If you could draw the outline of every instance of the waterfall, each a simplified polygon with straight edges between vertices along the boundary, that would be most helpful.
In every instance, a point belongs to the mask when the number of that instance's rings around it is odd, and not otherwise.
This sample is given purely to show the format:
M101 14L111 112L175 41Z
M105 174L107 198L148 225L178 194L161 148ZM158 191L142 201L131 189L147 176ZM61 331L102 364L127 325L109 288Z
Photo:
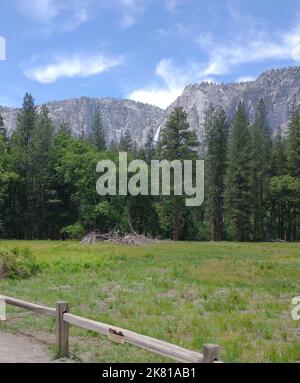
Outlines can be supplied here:
M160 125L154 136L154 142L156 142L157 143L159 139L162 126L163 125Z

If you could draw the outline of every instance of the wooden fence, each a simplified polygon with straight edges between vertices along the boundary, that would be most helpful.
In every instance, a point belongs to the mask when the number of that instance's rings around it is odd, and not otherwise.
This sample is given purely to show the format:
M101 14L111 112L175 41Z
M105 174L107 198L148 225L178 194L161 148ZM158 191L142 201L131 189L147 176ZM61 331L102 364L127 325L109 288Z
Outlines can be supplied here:
M4 300L7 304L33 312L37 314L56 318L56 336L57 358L69 357L69 325L74 325L92 331L99 333L108 337L112 341L120 343L128 343L160 355L168 357L177 361L188 363L214 363L219 361L219 346L211 344L205 344L203 347L203 353L193 351L162 341L127 330L120 328L113 327L113 326L74 315L69 312L69 304L65 302L56 302L56 308L52 308L35 304L21 300L0 295L0 299Z

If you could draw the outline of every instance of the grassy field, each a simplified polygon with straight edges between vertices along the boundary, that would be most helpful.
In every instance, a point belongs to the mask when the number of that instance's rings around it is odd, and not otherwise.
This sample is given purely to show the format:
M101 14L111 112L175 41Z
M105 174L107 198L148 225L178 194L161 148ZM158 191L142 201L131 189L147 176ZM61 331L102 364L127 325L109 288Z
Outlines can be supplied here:
M218 343L222 350L221 358L226 362L300 362L300 323L291 319L291 299L300 294L300 244L175 243L168 242L144 246L122 246L101 243L94 246L85 246L75 242L34 242L0 241L0 249L10 249L14 247L30 247L43 267L39 274L27 280L0 280L0 293L54 307L57 300L69 301L73 313L121 327L196 350L201 350L203 343ZM73 359L94 362L153 362L168 360L129 345L114 345L103 337L87 331L71 327ZM28 314L13 317L8 323L0 323L0 330L30 334L54 345L54 319L42 318ZM11 307L9 312L17 312Z

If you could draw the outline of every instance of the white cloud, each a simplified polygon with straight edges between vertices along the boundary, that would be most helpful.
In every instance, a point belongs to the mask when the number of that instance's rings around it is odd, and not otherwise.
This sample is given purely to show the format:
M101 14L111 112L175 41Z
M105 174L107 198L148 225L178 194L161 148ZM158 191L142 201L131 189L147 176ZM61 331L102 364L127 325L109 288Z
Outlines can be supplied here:
M147 8L151 0L66 0L14 0L17 4L20 11L27 16L32 18L46 26L46 31L50 32L54 30L69 31L75 29L92 18L94 15L103 11L103 9L112 8L121 14L121 18L119 22L122 27L126 28L131 26L136 23Z
M300 59L300 34L299 37L299 43L293 43L291 38L283 39L282 37L279 42L275 42L265 39L245 41L241 43L237 41L227 45L217 43L213 41L204 40L202 36L197 40L200 46L209 52L209 60L205 71L206 75L221 75L229 73L233 67L248 63L261 62L268 60L283 60L287 59L298 60Z
M151 104L165 109L180 96L185 86L189 83L199 81L213 81L213 79L209 78L203 73L201 65L193 62L188 63L185 67L179 67L175 66L172 59L163 59L156 65L156 75L163 81L163 85L146 87L142 89L137 89L130 93L127 97L133 100Z
M48 32L55 30L70 31L75 29L82 24L89 20L90 8L90 0L66 0L62 1L58 0L16 0L19 10L25 15L37 21L45 26L45 31Z
M232 36L222 36L217 38L210 33L200 35L194 40L202 50L202 54L207 54L207 58L201 62L189 62L185 65L181 67L175 66L171 59L164 59L159 62L156 68L156 76L162 80L163 85L150 85L144 88L135 90L129 94L129 98L139 101L150 103L164 108L178 97L186 85L192 82L210 81L214 81L215 76L219 76L230 74L239 67L246 64L262 62L279 61L283 61L300 63L300 23L293 28L286 32L280 32L269 34L266 30L265 20L257 18L248 15L243 15L233 6L231 1L231 5L228 9L233 23L237 24L239 32ZM170 31L162 27L158 32L161 36L168 37ZM238 82L251 81L255 79L248 76L238 78ZM177 4L177 0L166 2L171 8Z
M22 12L31 17L46 23L50 22L57 17L57 16L59 12L59 7L57 2L53 0L27 0L26 2L22 1L19 1L19 2Z
M173 24L169 27L165 28L160 28L156 31L160 38L188 38L188 39L192 38L193 34L193 32L191 28L181 23L171 23Z
M282 38L284 46L288 47L287 48L288 53L294 61L300 61L300 23L290 31L281 35Z
M148 88L143 90L144 89L133 91L128 97L128 98L135 101L144 103L157 106L161 108L165 109L174 101L180 96L182 92L182 88L176 88L172 89L164 88L166 89L160 88Z
M281 60L287 60L300 61L300 24L287 32L278 32L271 35L267 32L265 20L247 15L242 15L232 1L228 1L228 11L239 32L232 36L226 36L226 43L218 41L211 33L200 35L195 40L203 51L208 54L208 60L205 72L208 75L222 75L230 73L232 69L243 64L268 61Z
M122 14L121 22L121 26L125 28L127 28L131 26L136 23L142 14L143 14L147 7L147 0L116 0L111 4L116 4L114 5L118 7Z
M117 66L121 65L122 61L120 57L111 58L100 55L89 56L83 55L75 55L68 57L61 57L56 59L54 63L41 66L37 66L26 70L25 75L29 78L43 84L49 84L54 82L63 77L67 77L71 78L78 77L87 77L99 74Z
M89 16L88 11L85 9L78 9L70 20L66 20L63 25L62 30L65 31L71 31L77 28L82 24L83 24L88 21L90 17Z
M95 6L98 6L104 8L111 8L117 11L121 16L119 23L122 28L126 28L130 27L138 22L144 13L155 0L100 0L102 1L96 0L90 0L96 2Z

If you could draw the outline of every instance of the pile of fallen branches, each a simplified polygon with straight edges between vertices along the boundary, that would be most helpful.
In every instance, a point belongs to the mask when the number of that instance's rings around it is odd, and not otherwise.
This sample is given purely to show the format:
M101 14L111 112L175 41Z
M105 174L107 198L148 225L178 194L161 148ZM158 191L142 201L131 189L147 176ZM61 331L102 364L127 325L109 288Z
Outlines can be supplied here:
M105 233L100 233L96 231L95 231L88 234L82 239L81 243L84 244L90 244L88 245L94 244L97 242L102 241L110 243L125 244L142 245L152 243L156 241L155 239L139 234L134 233L130 234L121 235L115 232Z

